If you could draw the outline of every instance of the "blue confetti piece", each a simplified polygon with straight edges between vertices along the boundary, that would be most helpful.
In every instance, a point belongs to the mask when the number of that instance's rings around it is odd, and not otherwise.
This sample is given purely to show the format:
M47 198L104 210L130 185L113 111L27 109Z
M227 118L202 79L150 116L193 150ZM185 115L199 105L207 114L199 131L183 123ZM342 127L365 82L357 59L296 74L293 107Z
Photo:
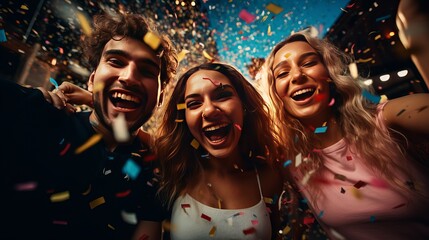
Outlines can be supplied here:
M0 42L6 42L7 40L7 39L4 29L0 29Z
M57 90L58 88L59 87L57 82L52 78L49 79L52 85L53 84L54 85Z
M370 216L370 222L375 222L376 217L374 216Z
M318 213L318 218L322 218L324 214L324 213L323 209L322 211L320 211L319 215Z
M292 161L291 160L287 160L287 161L283 163L283 167L286 167L292 163Z
M303 203L308 203L308 200L305 198L300 201Z
M140 168L135 162L130 159L129 158L123 167L122 171L123 173L128 175L129 176L134 180L138 177L139 174L141 169Z
M378 96L372 94L365 90L364 90L362 94L363 94L363 98L364 97L368 100L376 104L378 104L380 102L381 98L382 97Z
M315 129L314 133L317 133L315 134L320 133L325 133L327 130L327 126L321 126L323 127L319 127Z

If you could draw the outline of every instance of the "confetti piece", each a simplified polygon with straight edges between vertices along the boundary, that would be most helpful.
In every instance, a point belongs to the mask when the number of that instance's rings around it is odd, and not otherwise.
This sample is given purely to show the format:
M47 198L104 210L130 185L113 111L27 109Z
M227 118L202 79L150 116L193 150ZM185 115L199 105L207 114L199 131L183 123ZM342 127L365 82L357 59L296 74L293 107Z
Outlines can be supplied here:
M335 174L334 177L334 179L338 179L342 181L346 181L347 179L347 177L343 175L339 174Z
M350 156L346 156L347 161L351 161L353 158Z
M311 217L306 217L303 219L303 223L306 225L313 224L315 220L315 218Z
M116 195L115 196L119 198L122 198L128 196L131 192L132 191L128 189L128 190L122 192L116 193Z
M321 133L325 133L326 132L328 127L327 126L323 126L321 127L317 127L314 132L316 134Z
M344 188L341 187L340 193L341 192L343 194L346 192Z
M266 7L267 10L275 14L278 14L283 11L283 8L275 4L271 3L269 3Z
M302 154L300 153L296 155L295 160L295 167L298 167L302 162Z
M417 112L419 113L424 110L428 108L427 104L426 106L420 107Z
M254 219L252 220L251 221L252 225L254 226L258 224L260 222L258 220Z
M104 197L100 197L94 200L89 203L90 209L93 209L105 203L105 201Z
M354 78L352 79L357 79L358 77L358 70L357 65L354 61L353 63L350 63L348 67L349 67L350 75Z
M180 123L184 121L183 119L175 119L175 122Z
M192 207L189 205L191 204L181 204L181 206L183 209Z
M128 223L134 225L138 223L137 217L136 213L130 213L123 211L121 211L121 215L123 220Z
M65 192L61 192L53 194L52 194L50 198L51 202L61 202L69 199L70 198L70 194L69 191L63 191Z
M150 239L148 235L144 234L142 235L137 239L140 240L149 240Z
M184 49L179 53L177 54L178 62L182 61L185 57L187 53L191 52L189 51Z
M82 193L82 195L84 195L85 196L89 194L92 188L91 184L90 184L87 190Z
M271 27L272 26L268 25L267 35L270 36L272 35Z
M55 225L68 225L68 222L63 220L54 220L51 222Z
M143 41L150 47L154 50L156 51L161 43L161 39L155 34L151 32L147 32L143 38Z
M79 154L83 152L100 141L102 139L102 135L100 134L95 134L86 141L88 142L86 142L75 150L74 154Z
M107 224L107 225L110 229L115 230L115 226L114 228L111 224Z
M376 218L375 216L370 216L370 222L375 222Z
M256 16L248 12L247 10L243 9L239 12L239 18L240 18L246 22L248 24L249 24L255 20Z
M123 143L121 142L126 142L130 139L130 135L128 129L126 119L125 120L125 115L122 113L121 113L113 120L112 125L114 136L117 142Z
M198 149L200 144L199 143L196 139L193 139L190 144L192 144L190 145L196 149Z
M389 185L383 180L381 179L372 179L370 182L370 184L376 187L381 188L388 188Z
M284 162L283 167L286 167L292 163L292 161L290 160L286 160L288 161Z
M214 58L207 53L206 50L203 50L203 56L207 59L211 61L214 59Z
M272 204L273 203L273 199L272 198L264 197L264 202L268 204Z
M55 89L58 89L59 86L55 79L51 78L49 80L51 84L55 86Z
M364 90L362 94L363 94L363 98L364 97L368 100L376 104L378 104L380 102L381 98L382 97L378 96L372 94L365 90Z
M22 183L18 184L15 185L15 190L18 191L32 191L36 189L38 185L38 183L36 182L31 181L31 182Z
M61 150L60 155L60 156L64 156L67 152L69 149L71 145L70 143L67 143L63 150Z
M242 129L240 125L236 123L233 125L240 131L242 131Z
M4 29L0 29L0 42L7 42L7 39Z
M291 228L288 224L284 229L283 227L282 233L283 235L287 235L291 230Z
M360 199L362 198L362 195L359 190L355 188L351 188L352 194L355 198Z
M202 218L208 221L211 221L211 217L208 216L203 213L201 214L201 218Z
M319 215L318 213L318 218L322 218L324 214L324 213L323 209L322 211L320 211Z
M368 184L362 181L359 181L353 185L356 189L358 189L367 185Z
M302 186L303 185L306 185L308 181L309 181L311 176L315 171L314 169L310 171L305 174L301 181Z
M177 110L187 109L186 108L186 104L184 103L179 103L181 104L177 104Z
M103 90L104 88L104 83L102 82L97 82L95 85L94 83L93 92L96 93Z
M339 233L333 229L330 229L330 231L332 235L334 238L334 239L341 240L346 240L346 238Z
M243 232L246 236L247 235L252 234L256 232L256 229L253 227L249 227L251 228L244 229Z
M76 15L82 29L84 34L87 36L90 36L92 31L91 30L91 26L86 16L83 14L79 12L76 12Z
M215 235L216 231L216 228L217 227L213 226L210 231L209 234L209 236L213 237Z
M139 174L141 169L139 165L134 162L133 160L129 159L128 159L126 163L124 165L122 169L122 171L123 173L128 175L129 176L134 180L138 177Z

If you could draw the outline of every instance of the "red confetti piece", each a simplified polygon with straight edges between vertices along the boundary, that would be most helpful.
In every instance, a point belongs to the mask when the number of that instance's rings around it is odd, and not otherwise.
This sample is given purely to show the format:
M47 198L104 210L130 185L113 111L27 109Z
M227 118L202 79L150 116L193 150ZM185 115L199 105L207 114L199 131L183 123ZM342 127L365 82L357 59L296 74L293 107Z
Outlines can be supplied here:
M131 192L131 190L127 190L123 192L116 193L116 197L121 198L128 196Z
M202 218L208 221L211 221L211 217L208 216L204 214L201 214L201 218Z
M365 186L366 185L368 184L362 181L358 181L355 185L354 183L354 187L357 189L358 189Z
M181 207L184 208L190 208L190 204L181 204Z
M65 154L69 149L71 145L72 144L68 143L67 144L64 148L60 153L60 156L66 155Z
M151 155L146 156L143 158L144 162L150 162L156 160L156 155L155 154L151 154Z
M352 157L350 156L348 156L346 157L347 161L353 160L352 159Z
M315 218L310 217L306 217L303 219L303 223L306 225L313 224L315 220Z
M253 227L249 227L251 228L244 229L243 232L245 235L252 234L256 232L256 229Z
M141 235L143 236L140 236L138 240L149 240L149 236L145 234Z

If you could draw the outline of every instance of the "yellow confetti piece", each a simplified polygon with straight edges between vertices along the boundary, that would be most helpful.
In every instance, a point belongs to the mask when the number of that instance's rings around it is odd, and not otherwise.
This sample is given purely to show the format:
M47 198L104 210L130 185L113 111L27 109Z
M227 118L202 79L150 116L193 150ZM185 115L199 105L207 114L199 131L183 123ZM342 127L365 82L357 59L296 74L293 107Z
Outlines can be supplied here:
M363 53L366 53L370 51L371 49L372 48L368 48L364 50Z
M180 123L184 121L183 119L175 119L175 123L176 122Z
M267 35L270 36L272 35L271 28L271 27L272 26L268 25Z
M104 83L102 82L98 82L96 83L95 83L93 88L93 92L96 93L103 90L104 88Z
M361 58L357 60L357 63L363 63L371 61L373 59L371 56L370 58L364 59Z
M275 14L278 14L283 11L283 8L275 4L271 3L267 5L266 8L266 9Z
M177 110L187 109L186 108L186 104L184 103L179 103L181 104L177 104Z
M383 103L387 101L388 99L389 98L385 95L381 95L380 98L381 96L380 103Z
M381 38L381 35L380 34L376 36L375 35L374 40L377 40Z
M100 205L105 203L105 201L104 197L100 197L94 200L89 203L91 209L93 209Z
M265 16L261 19L261 22L267 21L265 20L269 17L267 16Z
M178 55L177 53L178 62L182 61L185 57L187 53L191 52L190 51L183 49Z
M159 46L161 43L161 39L155 34L151 32L147 32L144 37L143 40L146 44L154 50L157 50Z
M220 199L218 199L217 203L218 201L218 208L221 209L222 209L222 200Z
M115 230L115 228L111 225L109 224L107 225L110 229Z
M56 193L52 195L51 196L50 198L51 202L61 202L69 199L70 198L70 194L69 191L63 191L65 192Z
M287 53L284 55L285 58L289 58L291 55L291 53Z
M196 149L198 149L199 145L200 145L198 141L195 139L193 139L190 144L192 144L190 145Z
M264 197L264 202L268 204L272 204L273 203L273 199L272 198Z
M282 233L284 235L288 234L291 230L291 226L290 228L288 224L283 230Z
M325 122L321 125L324 126L328 125L327 124L327 122Z
M217 227L213 226L210 231L209 234L211 237L215 237L214 236L216 232L216 228Z
M141 158L141 155L137 153L133 153L135 152L132 153L130 154L136 157Z
M88 142L86 142L75 150L75 154L79 154L83 152L100 141L102 139L102 135L100 134L95 134L86 141Z
M209 61L213 60L213 57L208 54L204 49L203 52L203 56L209 60L211 60Z
M348 68L349 67L350 74L355 80L358 76L358 71L357 64L354 62L350 64L349 64Z
M83 14L79 12L76 12L76 15L79 22L83 31L83 32L86 36L90 36L92 31L91 30L91 26L86 16Z
M24 10L29 10L28 7L29 6L23 5L22 4L20 8Z

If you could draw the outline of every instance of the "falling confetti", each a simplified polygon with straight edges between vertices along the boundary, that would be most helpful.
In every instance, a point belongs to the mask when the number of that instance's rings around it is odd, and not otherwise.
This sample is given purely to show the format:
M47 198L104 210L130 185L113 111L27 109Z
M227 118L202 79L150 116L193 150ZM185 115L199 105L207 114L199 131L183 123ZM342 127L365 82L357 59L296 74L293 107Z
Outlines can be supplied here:
M113 131L115 139L118 142L126 142L130 139L130 135L128 130L127 123L125 117L126 116L122 113L121 113L113 120L112 125Z
M143 41L150 47L154 50L156 51L160 45L161 44L161 40L159 36L158 36L152 32L147 32L143 38Z
M88 142L86 142L75 150L75 154L79 154L83 152L100 141L102 139L102 135L100 134L95 134L86 141Z

